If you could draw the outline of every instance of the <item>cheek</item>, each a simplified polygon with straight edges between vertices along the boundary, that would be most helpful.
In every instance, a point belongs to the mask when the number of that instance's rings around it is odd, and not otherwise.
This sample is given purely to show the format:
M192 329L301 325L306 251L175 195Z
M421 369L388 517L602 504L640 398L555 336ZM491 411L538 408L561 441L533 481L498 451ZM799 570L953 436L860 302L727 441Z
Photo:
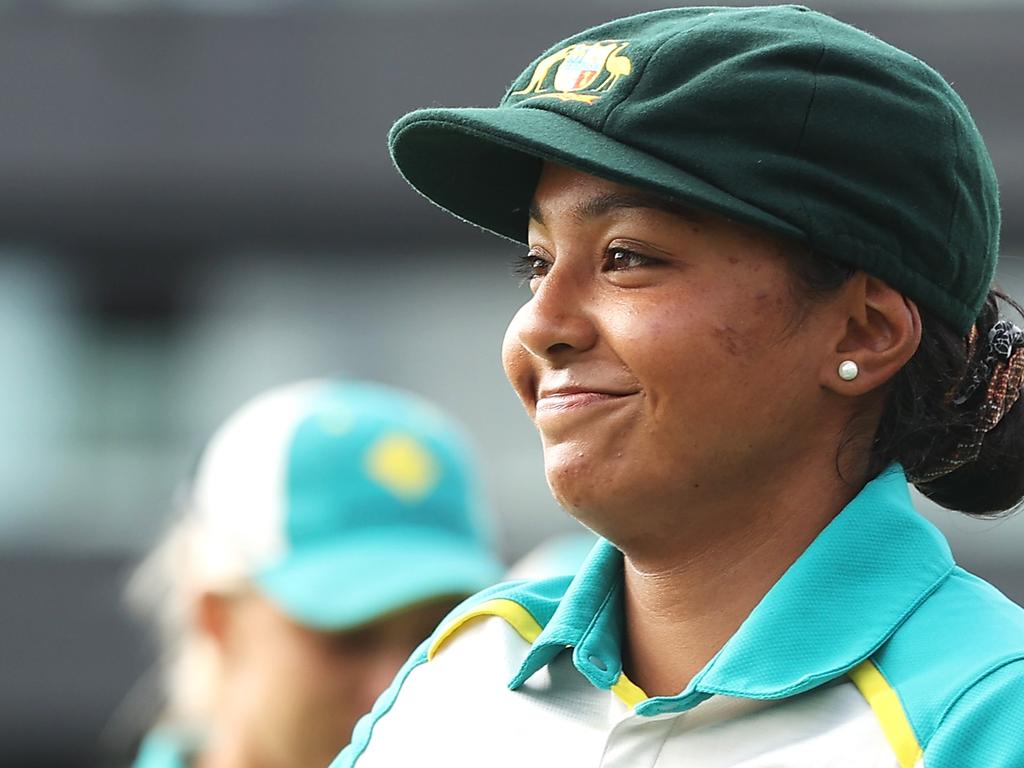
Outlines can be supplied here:
M349 715L358 690L359 668L352 665L351 660L318 647L294 648L286 664L278 668L274 695L282 699L280 706L288 708L288 716L305 721L304 729L321 739L338 727L338 722Z
M690 302L686 305L661 303L647 307L643 312L619 315L611 334L617 341L617 352L625 364L642 383L654 407L675 407L683 403L717 402L728 391L758 386L765 367L778 366L775 347L785 328L780 310L781 299L776 292L761 290L746 296L724 297L720 292L714 300Z
M356 710L357 691L353 687L353 671L338 663L321 649L309 647L304 649L294 648L287 661L276 669L272 688L264 691L260 705L263 715L263 729L284 760L279 764L326 765L347 741L355 721L362 712Z
M659 302L608 314L605 321L606 337L613 346L615 355L639 382L649 395L656 395L667 386L673 389L695 375L709 354L707 348L714 340L707 330L710 318L668 302Z
M519 330L525 308L520 309L510 322L503 339L501 350L502 364L508 380L519 396L524 399L534 375L532 365L531 357L520 341Z

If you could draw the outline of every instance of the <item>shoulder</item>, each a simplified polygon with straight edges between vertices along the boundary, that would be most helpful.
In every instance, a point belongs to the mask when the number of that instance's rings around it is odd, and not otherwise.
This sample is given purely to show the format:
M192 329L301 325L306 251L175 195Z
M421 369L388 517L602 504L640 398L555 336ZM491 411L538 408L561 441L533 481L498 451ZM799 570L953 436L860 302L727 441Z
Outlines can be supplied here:
M1024 720L1024 611L990 584L958 567L943 583L916 608L874 658L879 669L897 693L924 754L926 768L943 768L947 766L980 765L995 768L1024 765L1024 743L1018 737L1020 725Z
M1021 728L1024 723L1024 658L1019 657L996 666L966 689L948 705L925 751L925 767L930 768L951 768L969 765L983 765L987 768L1018 768L1024 764L1024 741L1021 737Z
M467 599L450 613L412 655L369 713L356 726L351 743L332 764L331 768L380 763L376 758L366 762L371 741L388 742L388 748L411 739L382 738L382 731L400 731L407 737L424 722L423 713L447 707L448 697L465 697L469 689L486 682L486 688L503 690L533 642L554 613L570 579L562 576L556 579L510 582L489 588ZM424 733L412 741L421 744L432 734Z
M468 599L454 609L440 624L432 636L427 655L432 658L456 635L465 632L476 618L500 617L525 640L532 643L543 628L549 622L566 590L572 577L559 577L537 581L517 581L496 585Z

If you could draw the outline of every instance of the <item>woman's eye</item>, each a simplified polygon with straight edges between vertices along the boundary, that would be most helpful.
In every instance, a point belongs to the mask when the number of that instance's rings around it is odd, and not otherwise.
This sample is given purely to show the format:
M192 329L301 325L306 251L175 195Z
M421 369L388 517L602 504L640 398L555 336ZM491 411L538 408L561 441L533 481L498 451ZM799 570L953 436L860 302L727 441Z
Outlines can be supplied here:
M550 267L550 262L541 256L537 250L532 250L520 256L513 265L513 271L524 283L543 276L547 273Z
M607 251L605 266L605 271L614 271L631 269L639 267L648 266L654 263L654 259L651 258L626 248L612 248Z

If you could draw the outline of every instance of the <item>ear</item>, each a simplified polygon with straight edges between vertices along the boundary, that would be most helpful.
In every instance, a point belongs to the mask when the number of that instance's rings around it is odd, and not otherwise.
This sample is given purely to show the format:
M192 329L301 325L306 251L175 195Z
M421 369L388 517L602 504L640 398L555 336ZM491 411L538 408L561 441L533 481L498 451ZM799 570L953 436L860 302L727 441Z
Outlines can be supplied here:
M231 600L228 596L215 592L205 591L198 596L194 605L194 613L196 626L204 636L208 637L219 650L223 652L230 639L231 611Z
M919 311L915 303L880 279L859 271L844 287L843 300L840 304L846 314L845 328L837 335L833 358L821 373L823 387L843 396L861 396L877 390L892 378L911 358L919 347L921 336L921 321ZM854 379L846 380L839 375L839 367L846 360L856 364L858 373Z

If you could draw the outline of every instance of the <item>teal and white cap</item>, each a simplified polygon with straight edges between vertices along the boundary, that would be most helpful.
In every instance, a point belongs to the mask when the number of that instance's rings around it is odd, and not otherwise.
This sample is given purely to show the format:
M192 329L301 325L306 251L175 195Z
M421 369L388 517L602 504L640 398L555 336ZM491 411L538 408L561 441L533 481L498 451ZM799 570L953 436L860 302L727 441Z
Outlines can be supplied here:
M411 394L380 385L347 381L317 380L283 386L260 395L233 414L210 440L199 463L190 496L195 560L207 585L252 584L298 623L315 628L339 630L354 627L432 597L471 595L501 578L501 566L491 549L488 519L470 449L459 428L434 405Z

